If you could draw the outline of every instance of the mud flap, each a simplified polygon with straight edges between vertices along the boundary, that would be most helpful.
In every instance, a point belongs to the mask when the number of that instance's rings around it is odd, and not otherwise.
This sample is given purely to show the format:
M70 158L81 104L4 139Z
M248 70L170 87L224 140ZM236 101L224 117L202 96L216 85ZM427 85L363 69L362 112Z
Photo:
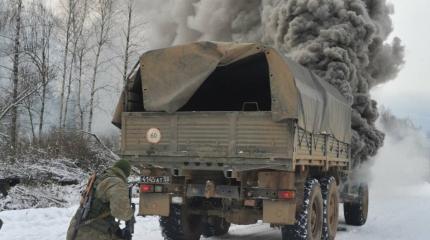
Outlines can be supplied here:
M161 193L142 193L140 194L139 215L143 216L154 215L162 216L166 217L170 215L170 199L171 199L169 194Z
M263 222L267 223L283 225L291 225L295 224L296 219L295 218L296 209L296 205L295 201L275 200L264 200L263 205Z

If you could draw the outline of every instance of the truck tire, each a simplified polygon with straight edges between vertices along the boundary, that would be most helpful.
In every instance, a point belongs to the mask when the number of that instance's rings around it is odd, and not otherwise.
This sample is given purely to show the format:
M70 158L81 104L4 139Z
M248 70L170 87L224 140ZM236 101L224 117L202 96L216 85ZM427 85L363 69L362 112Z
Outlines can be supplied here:
M203 231L203 236L207 238L209 237L216 236L221 236L227 234L231 225L230 223L229 223L223 218L215 216L209 216L206 223L204 224Z
M179 205L173 205L172 203L169 217L160 217L160 220L159 220L163 236L165 240L198 240L202 234L203 229L202 218L200 215L194 215L188 214L185 208Z
M296 217L296 224L292 225L282 226L282 240L321 240L322 236L323 216L323 201L320 184L317 179L309 179L305 184L303 204L300 211Z
M361 226L365 224L367 220L368 215L369 195L368 185L366 184L361 184L359 188L359 199L355 202L345 202L344 205L344 213L346 224L354 226Z
M323 230L322 234L323 234L322 240L334 240L337 232L338 223L339 219L339 197L336 179L333 177L327 177L320 180L321 186L324 205L323 210L323 217L324 215L323 224Z

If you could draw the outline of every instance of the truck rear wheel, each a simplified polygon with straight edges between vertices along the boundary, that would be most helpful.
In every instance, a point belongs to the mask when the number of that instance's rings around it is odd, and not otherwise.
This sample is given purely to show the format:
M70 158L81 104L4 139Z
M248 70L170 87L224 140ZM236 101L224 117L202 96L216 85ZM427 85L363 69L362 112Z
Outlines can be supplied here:
M309 179L305 184L303 204L301 209L299 213L296 217L296 224L282 227L282 240L287 240L291 239L298 240L321 240L322 236L323 216L323 201L320 184L316 179Z
M337 232L338 223L339 215L339 198L337 185L335 177L329 177L321 179L321 186L324 203L323 213L324 217L323 224L323 235L322 240L334 240Z
M348 225L357 226L361 226L365 224L367 220L368 212L369 196L369 192L367 184L362 184L359 188L359 198L357 202L348 202L344 203L344 212L345 220Z
M203 236L207 238L209 237L216 236L221 236L227 234L231 225L230 223L229 223L223 218L215 216L209 216L206 223L204 225L203 232Z
M185 208L179 205L171 205L170 216L168 217L160 217L160 224L163 236L165 240L198 240L202 234L203 229L202 218L200 215L196 215L188 214Z

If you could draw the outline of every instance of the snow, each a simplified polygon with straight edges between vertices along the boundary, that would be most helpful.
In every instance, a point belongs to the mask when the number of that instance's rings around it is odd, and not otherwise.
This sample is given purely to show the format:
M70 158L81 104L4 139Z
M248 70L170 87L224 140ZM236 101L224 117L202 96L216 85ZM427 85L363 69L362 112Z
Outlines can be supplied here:
M429 240L430 206L430 183L426 182L430 179L430 163L427 149L430 144L428 139L424 139L416 130L400 131L397 126L392 132L386 129L387 135L386 144L380 151L369 168L371 174L365 169L362 178L370 180L370 197L369 216L366 225L360 227L346 226L342 215L340 219L340 228L336 240L402 240L406 239L417 240ZM0 212L0 218L5 222L0 232L0 240L52 240L65 239L65 237L69 222L77 207L61 208L52 208L47 208L20 210L12 210ZM277 240L281 239L280 230L272 229L266 224L260 223L255 225L245 226L232 226L228 235L218 238L211 239ZM134 239L141 239L162 240L157 217L137 217ZM75 202L78 196L78 190L71 187L59 189L53 191L45 185L32 190L40 194L56 200L66 199L70 202ZM23 205L34 205L21 203L13 196L19 196L22 200L27 190L16 186L8 199L0 202L0 209L9 209ZM29 167L38 174L31 174L32 178L36 179L47 172L52 172L50 168L37 167L37 162L35 167ZM54 169L65 169L59 176L69 176L67 180L82 173L65 174L69 171L61 165L54 165ZM27 173L27 171L18 171L22 173Z
M346 230L339 231L336 239L343 240L380 240L391 239L389 240L404 239L425 240L429 239L428 234L428 224L430 221L430 188L430 183L426 183L392 191L392 193L371 191L371 202L368 221L366 225L362 227L345 226L342 215L340 228L346 228ZM0 240L52 240L65 239L68 224L74 213L76 207L71 208L54 208L5 211L0 213L0 218L4 221L4 225L0 232ZM210 239L245 239L252 240L254 239L277 240L281 239L279 230L272 229L266 224L259 223L259 224L247 226L233 226L228 235L223 237ZM141 239L162 240L161 234L158 224L158 218L154 217L137 217L136 231L133 239Z
M0 161L0 179L11 177L20 179L21 183L9 190L9 194L6 198L0 197L0 210L8 210L32 208L61 207L70 207L79 200L79 192L83 183L80 182L86 178L84 171L76 166L72 160L63 158L59 159L45 159L37 157L32 158L32 155L24 155L17 161L13 163L4 162ZM76 185L76 183L81 183L81 185Z

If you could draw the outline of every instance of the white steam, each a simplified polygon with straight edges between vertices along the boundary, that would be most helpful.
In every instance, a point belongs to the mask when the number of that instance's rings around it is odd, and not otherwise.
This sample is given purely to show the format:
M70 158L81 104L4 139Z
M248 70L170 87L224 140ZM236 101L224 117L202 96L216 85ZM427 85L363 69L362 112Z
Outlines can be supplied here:
M384 146L380 150L375 158L374 164L372 168L372 188L374 193L378 195L385 195L391 193L399 193L405 189L422 184L430 179L430 141L424 135L420 129L415 127L413 123L406 119L399 119L394 116L388 111L383 111L379 124L386 134L386 138Z

